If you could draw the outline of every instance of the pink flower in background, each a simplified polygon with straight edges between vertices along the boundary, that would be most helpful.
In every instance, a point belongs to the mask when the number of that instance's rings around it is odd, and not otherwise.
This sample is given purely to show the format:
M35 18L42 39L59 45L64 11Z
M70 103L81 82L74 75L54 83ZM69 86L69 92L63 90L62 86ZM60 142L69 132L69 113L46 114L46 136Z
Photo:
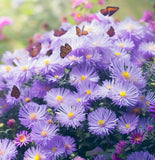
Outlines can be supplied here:
M145 11L144 11L142 19L138 20L141 22L148 22L152 21L153 15L152 11L150 9Z
M74 13L76 12L72 13L72 15L76 22L82 22L83 18L82 14L80 12L76 13Z
M2 29L7 25L12 25L13 24L13 20L11 18L7 17L0 17L0 29Z
M74 8L78 6L83 3L87 4L88 2L88 0L72 0L70 1L74 4L72 4L72 8Z
M107 3L103 0L98 0L98 4L103 5L105 5Z
M85 6L85 8L89 8L89 9L93 8L93 3L86 3Z
M150 22L148 27L154 32L155 32L155 20Z
M41 40L42 36L42 34L40 33L36 33L33 37L34 40L37 41Z

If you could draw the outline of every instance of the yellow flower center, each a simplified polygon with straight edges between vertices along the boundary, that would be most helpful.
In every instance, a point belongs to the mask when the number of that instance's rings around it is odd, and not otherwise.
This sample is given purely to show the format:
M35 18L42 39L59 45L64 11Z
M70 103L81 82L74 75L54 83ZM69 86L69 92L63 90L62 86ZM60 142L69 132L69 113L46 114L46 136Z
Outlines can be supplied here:
M119 52L115 52L115 55L119 57L121 54Z
M0 155L4 155L4 151L2 150L0 150Z
M82 75L81 78L81 80L84 80L88 77L83 75Z
M35 155L35 160L41 160L42 159L40 155L39 154L38 152L36 156Z
M63 97L61 96L57 96L56 98L60 104L61 103L63 102Z
M87 95L90 95L91 93L91 91L89 90L87 90Z
M105 123L104 120L99 120L98 122L99 126L103 127L104 123Z
M37 120L37 115L35 113L31 113L30 115L30 119L33 121Z
M18 60L21 60L21 57L17 57Z
M81 98L77 98L77 101L80 102L81 102Z
M128 129L130 128L130 124L128 122L126 125L127 130Z
M155 49L155 47L151 45L149 46L149 50L154 51Z
M55 147L53 147L52 150L54 152L56 152L57 148Z
M93 27L87 27L86 30L90 32L93 31Z
M42 137L46 137L47 136L47 132L46 131L42 131L41 134Z
M121 91L120 94L121 97L126 97L127 96L126 91Z
M111 89L111 85L109 85L107 87L109 91Z
M88 59L89 59L93 56L88 54L87 54L86 57Z
M27 66L24 66L23 69L23 71L27 71Z
M72 112L70 112L67 114L70 119L73 119L74 117L74 113Z
M55 75L56 80L58 77L58 75Z
M7 107L6 103L5 105L3 105L4 108L8 108Z
M122 47L123 49L124 45L123 43L118 44L121 46L119 47Z
M30 98L26 97L28 98L25 98L26 103L27 102L30 102Z
M49 91L50 89L50 87L48 86L46 86L46 91Z
M79 18L81 18L81 13L78 13L77 16Z
M19 134L19 141L21 142L25 142L26 140L26 136L21 134L20 136Z
M7 72L11 70L11 67L9 66L7 66L5 67Z
M149 106L150 104L150 102L146 102L146 105Z
M96 46L97 46L97 42L92 43Z
M127 72L124 71L123 70L122 75L125 79L129 79L130 77L130 76L129 72Z
M136 137L135 139L136 141L140 141L140 137Z
M71 146L66 144L65 145L65 149L68 150L72 147Z
M73 61L74 60L78 60L79 58L74 56L73 54L73 56L69 56L69 59Z
M50 60L45 60L45 64L48 65L50 64Z
M143 101L145 97L146 96L141 95L143 96L140 96L140 100Z

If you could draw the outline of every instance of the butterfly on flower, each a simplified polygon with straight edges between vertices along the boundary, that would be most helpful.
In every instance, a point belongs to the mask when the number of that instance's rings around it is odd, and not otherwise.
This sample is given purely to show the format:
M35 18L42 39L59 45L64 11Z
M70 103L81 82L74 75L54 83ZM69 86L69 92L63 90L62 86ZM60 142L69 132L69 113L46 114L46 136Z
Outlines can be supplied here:
M14 85L11 92L11 96L16 98L17 100L19 98L20 94L20 92L18 88L16 88L18 87Z
M87 35L88 33L88 31L84 30L84 25L81 30L77 25L76 27L76 33L79 37L83 35Z
M54 36L59 37L65 34L67 31L63 29L57 30L59 29L55 29L54 32Z
M65 58L72 50L71 46L67 43L65 43L65 46L61 46L60 49L60 56L61 58Z
M109 30L108 29L107 33L109 36L110 37L114 36L115 35L115 31L113 27L111 26Z
M29 50L28 48L29 54L31 57L36 57L39 53L41 49L41 44L42 43L38 42L34 44L33 43L32 48L31 46Z
M112 16L118 9L119 11L119 7L115 7L110 6L106 7L106 9L101 9L100 11L102 15L106 16L109 15L107 16Z
M51 49L46 52L46 56L51 56L53 52L53 50Z

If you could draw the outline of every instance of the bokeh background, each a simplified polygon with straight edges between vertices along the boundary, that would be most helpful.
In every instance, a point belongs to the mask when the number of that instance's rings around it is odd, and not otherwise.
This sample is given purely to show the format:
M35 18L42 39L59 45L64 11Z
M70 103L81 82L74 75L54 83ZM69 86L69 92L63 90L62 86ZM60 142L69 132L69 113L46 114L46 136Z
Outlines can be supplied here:
M19 49L24 48L28 45L28 40L36 33L44 33L46 32L44 28L42 27L46 22L49 26L49 30L55 29L59 27L61 23L62 16L67 16L70 23L74 24L75 22L71 16L72 11L73 13L72 5L70 0L0 0L0 17L4 16L13 18L12 19L14 23L10 26L6 26L3 30L5 37L4 39L0 41L0 58L5 51L9 51L13 52L15 49ZM93 9L90 11L93 13L97 12L100 9L110 5L111 6L116 6L120 7L120 10L114 15L116 19L122 20L127 16L131 15L134 19L138 20L142 17L143 13L143 11L153 7L152 6L155 0L106 0L106 4L101 6L102 5L94 5ZM90 0L95 4L97 0Z

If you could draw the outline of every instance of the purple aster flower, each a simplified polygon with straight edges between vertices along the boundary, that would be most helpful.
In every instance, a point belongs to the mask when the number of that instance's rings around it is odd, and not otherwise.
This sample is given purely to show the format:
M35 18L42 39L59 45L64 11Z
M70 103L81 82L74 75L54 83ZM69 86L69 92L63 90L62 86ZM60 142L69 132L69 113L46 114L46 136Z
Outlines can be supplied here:
M115 46L121 49L123 49L127 51L131 51L134 47L135 46L134 42L130 39L117 39L117 41L116 39L114 43L115 45Z
M19 119L23 125L29 128L31 128L37 121L41 120L45 120L46 118L45 116L47 112L46 111L46 106L44 105L39 105L35 103L31 102L29 103L24 106L20 108L19 113Z
M103 98L108 97L109 93L111 89L112 87L113 89L114 84L114 80L110 81L111 80L105 80L104 82L103 80L103 85L99 87L98 94L98 96L101 96Z
M116 149L115 153L118 154L122 154L123 150L126 146L127 143L123 140L120 140L116 145Z
M116 60L112 62L110 69L112 78L119 79L117 80L123 81L121 80L125 81L129 81L133 83L133 84L139 88L141 88L145 87L146 81L142 75L142 71L141 68L138 67L134 64L126 60L122 61L118 60Z
M79 93L85 97L85 99L89 100L90 99L94 99L96 96L97 98L99 86L97 84L93 83L81 83L83 84L79 85L77 89Z
M75 85L83 83L87 83L91 82L95 83L98 82L99 78L96 72L95 73L95 68L91 66L83 64L84 65L79 65L71 69L73 70L70 73L70 80L73 85Z
M44 149L40 147L35 147L37 148L34 147L29 148L25 153L24 156L24 160L47 160L47 153L45 149L44 151Z
M148 22L152 21L153 17L153 12L149 9L150 10L145 10L143 13L143 17L138 21L142 22Z
M44 83L46 82L36 81L38 80L34 81L34 82L31 88L31 94L35 96L35 97L42 98L45 96L50 89L51 87L49 83L48 82Z
M0 98L0 106L1 106L0 110L3 112L1 113L5 112L6 113L13 108L13 105L10 105L9 102L8 104L4 98Z
M144 98L144 104L145 102L144 106L147 108L151 106L149 105L155 103L155 93L153 92L148 91L145 97Z
M113 132L111 131L115 128L117 120L115 113L107 109L103 108L98 108L98 109L90 113L89 112L88 119L89 131L93 134L99 135L103 135L103 136L107 134L109 134L109 132Z
M79 156L77 156L73 159L71 160L85 160L85 159Z
M48 143L46 142L50 140L56 135L57 129L57 127L53 124L54 125L49 124L46 120L41 120L43 121L37 121L39 122L35 123L33 127L32 126L31 139L38 145L44 145L44 146Z
M150 107L150 111L153 118L155 118L155 103L152 103Z
M143 38L144 38L145 34L145 29L143 25L142 25L138 22L134 20L130 17L127 17L124 21L120 22L116 31L119 36L119 37L130 38L134 39L139 40Z
M56 117L58 121L59 120L62 126L70 127L71 125L74 129L75 128L81 125L81 122L85 120L85 115L84 111L85 111L83 106L79 105L73 105L75 106L67 105L63 105L58 109Z
M142 142L144 139L146 134L144 133L142 129L138 129L136 130L131 133L131 137L129 141L130 141L132 145L138 144Z
M139 91L132 83L128 82L116 82L115 86L112 88L110 93L109 94L109 98L111 98L115 104L120 105L120 107L124 105L125 106L130 106L130 107L135 105L138 101L139 97Z
M51 141L49 141L46 147L47 155L48 153L48 158L52 160L56 160L58 157L62 156L65 152L65 148L64 137L59 135L55 136Z
M137 117L133 114L124 114L123 116L119 118L118 123L118 127L119 131L123 134L127 134L134 130L136 128L138 121L138 117L139 119L138 115Z
M33 141L31 140L30 139L30 134L29 136L28 131L22 130L24 131L20 131L20 133L17 133L15 139L14 140L14 144L20 147L20 149L23 145L26 146L28 144L30 144L28 143Z
M73 152L77 150L76 147L75 139L69 136L65 136L64 138L65 148L65 155L68 156L66 155L71 155Z
M10 160L15 158L17 153L16 147L14 143L8 139L1 139L0 142L0 159L3 160Z
M52 88L47 94L45 97L45 101L46 100L48 105L51 107L53 107L57 108L61 105L63 105L68 104L72 96L72 94L69 90L62 88Z
M149 154L149 152L147 151L145 152L141 151L139 152L134 152L126 158L128 159L126 160L138 160L139 159L140 160L140 159L149 160L154 160L155 158L153 155ZM138 159L137 159L137 158L138 158Z
M151 41L149 42L141 42L141 44L139 46L138 51L143 53L146 58L155 57L155 42Z
M53 72L54 71L49 71L49 74L46 75L46 77L49 82L58 82L65 74L65 69L61 68L63 69L58 68L58 69Z
M94 160L106 160L106 159L103 155L99 155L95 157L94 156Z

